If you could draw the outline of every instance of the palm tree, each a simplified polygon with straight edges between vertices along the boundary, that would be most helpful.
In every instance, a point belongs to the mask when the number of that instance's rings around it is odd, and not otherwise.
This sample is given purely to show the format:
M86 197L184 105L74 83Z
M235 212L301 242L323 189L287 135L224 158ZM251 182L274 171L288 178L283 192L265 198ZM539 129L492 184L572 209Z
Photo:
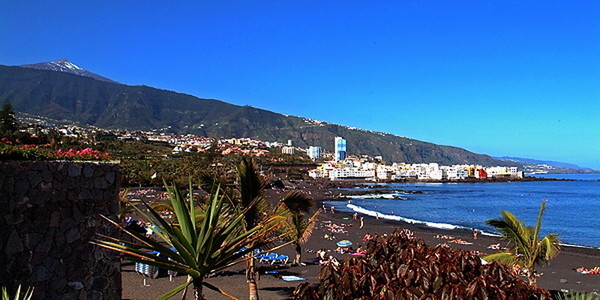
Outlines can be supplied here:
M251 202L244 210L237 212L232 210L230 206L224 205L224 198L217 193L211 196L205 205L201 209L205 212L204 217L200 222L195 216L199 208L193 198L191 187L188 199L184 198L178 187L166 187L173 208L175 219L170 223L165 220L153 209L145 203L149 213L147 214L137 207L134 207L141 215L154 224L153 230L163 242L159 242L140 233L128 231L119 224L105 217L109 222L136 240L132 242L101 235L100 239L96 239L93 243L99 246L115 251L126 254L129 260L146 264L188 275L188 281L162 296L160 299L167 299L184 290L192 284L195 299L203 299L203 288L207 287L233 299L235 298L217 287L203 280L208 275L249 259L244 257L257 248L273 242L281 237L271 234L277 229L277 225L271 220L267 219L256 223L251 227L242 227L246 213L251 210L257 202ZM158 251L161 255L149 253L153 251Z
M242 208L249 207L244 214L244 225L246 230L252 228L268 217L267 210L267 203L263 193L268 184L267 179L259 174L258 168L251 158L244 157L236 166L238 177L237 187L239 192L239 204ZM248 259L246 262L246 275L249 288L249 300L259 300L257 285L257 273L254 259ZM247 254L250 258L252 253ZM254 204L250 206L251 202Z
M277 214L287 216L287 224L284 229L286 232L286 237L295 245L296 256L294 262L296 264L300 264L302 252L301 245L307 241L311 234L320 212L320 210L316 211L312 216L305 220L305 214L309 212L310 208L314 206L314 200L302 193L297 191L294 191L287 194L282 200L279 206Z
M496 261L512 265L517 265L523 268L523 270L529 281L529 285L537 286L537 279L538 275L535 270L536 265L550 261L558 254L560 241L556 234L549 234L540 240L539 236L543 214L546 206L547 201L543 201L540 208L536 225L535 227L525 226L523 221L519 220L516 216L509 212L501 210L502 218L489 220L485 223L494 227L503 234L504 238L508 240L511 245L510 250L485 256L483 259L487 261Z

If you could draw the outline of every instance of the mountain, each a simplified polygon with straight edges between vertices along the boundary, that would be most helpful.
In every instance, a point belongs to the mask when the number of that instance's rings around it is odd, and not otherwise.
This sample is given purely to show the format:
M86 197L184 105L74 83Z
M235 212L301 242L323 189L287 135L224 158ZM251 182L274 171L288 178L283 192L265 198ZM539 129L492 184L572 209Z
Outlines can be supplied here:
M58 59L60 60L50 62L33 64L22 65L21 67L37 69L42 70L48 70L68 73L91 78L98 80L109 82L116 83L116 82L104 77L88 71L78 66L71 62L66 59Z
M551 161L545 161L533 159L513 157L495 157L497 159L513 163L518 163L522 164L521 169L526 173L534 174L537 173L560 174L571 174L596 173L600 172L589 168L584 168L574 164L561 162Z
M592 169L581 167L577 165L569 163L552 161L545 161L533 159L513 157L497 157L497 159L504 160L533 164L540 165L545 165L557 168L573 169L582 170L592 170Z
M437 145L391 134L354 128L298 117L284 115L248 106L237 106L217 100L199 98L189 95L143 86L130 86L97 80L68 73L0 65L0 102L9 99L16 111L57 119L70 120L103 128L139 130L161 129L178 133L191 133L203 136L221 137L255 137L262 140L283 142L291 139L298 147L319 146L333 152L333 138L340 135L346 139L349 154L381 155L388 162L457 164L506 165L516 166L520 164L497 160L487 155L476 154L457 147Z

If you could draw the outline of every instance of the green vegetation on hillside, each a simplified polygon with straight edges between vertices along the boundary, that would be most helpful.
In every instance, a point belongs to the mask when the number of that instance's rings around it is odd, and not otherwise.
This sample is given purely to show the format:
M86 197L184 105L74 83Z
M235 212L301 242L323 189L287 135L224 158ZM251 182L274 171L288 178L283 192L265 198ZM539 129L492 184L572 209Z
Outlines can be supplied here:
M374 156L380 155L388 162L426 163L434 162L446 165L456 164L507 165L505 161L498 161L489 156L477 154L455 147L437 145L394 135L362 130L280 114L247 106L237 106L216 100L204 99L184 94L157 89L145 86L130 86L100 81L65 73L16 67L0 66L0 100L11 99L16 111L57 119L66 119L103 128L140 130L161 129L169 132L188 133L219 138L242 137L253 137L266 141L282 141L293 140L298 147L320 146L329 151L333 151L333 140L335 136L341 136L347 139L349 153L358 155L363 154Z

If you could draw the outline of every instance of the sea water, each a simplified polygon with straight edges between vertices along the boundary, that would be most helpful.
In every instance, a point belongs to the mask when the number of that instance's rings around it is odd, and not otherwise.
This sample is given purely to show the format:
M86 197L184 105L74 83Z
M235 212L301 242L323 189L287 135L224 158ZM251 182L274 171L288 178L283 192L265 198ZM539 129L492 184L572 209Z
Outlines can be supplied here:
M588 180L559 181L500 182L496 183L401 183L385 185L384 189L395 190L419 191L423 193L392 193L385 195L386 199L381 199L382 195L354 197L344 202L327 202L340 210L361 213L386 219L402 221L433 227L448 229L469 229L476 228L486 233L497 233L493 228L485 224L486 220L501 217L501 210L510 211L530 226L535 226L540 206L543 200L548 200L542 223L542 234L557 233L563 244L600 248L600 180L600 174L585 177ZM389 199L392 194L400 199ZM367 187L356 190L368 190ZM377 189L382 189L380 184Z

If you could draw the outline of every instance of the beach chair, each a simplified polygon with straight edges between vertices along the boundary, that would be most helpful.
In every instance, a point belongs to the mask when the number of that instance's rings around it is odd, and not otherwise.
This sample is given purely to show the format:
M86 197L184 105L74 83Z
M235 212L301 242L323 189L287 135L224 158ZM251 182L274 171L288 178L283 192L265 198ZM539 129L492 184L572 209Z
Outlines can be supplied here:
M140 274L150 278L155 279L159 277L160 270L158 267L145 264L140 262L136 262L135 265L135 271ZM154 251L151 252L151 254L157 254L160 252ZM144 278L144 287L146 284L146 282Z
M278 254L274 253L265 253L256 257L260 262L265 262L267 260L278 256Z
M286 255L276 255L276 256L264 259L266 260L264 261L271 263L269 264L273 265L276 263L282 264L284 265L288 263L289 257Z

